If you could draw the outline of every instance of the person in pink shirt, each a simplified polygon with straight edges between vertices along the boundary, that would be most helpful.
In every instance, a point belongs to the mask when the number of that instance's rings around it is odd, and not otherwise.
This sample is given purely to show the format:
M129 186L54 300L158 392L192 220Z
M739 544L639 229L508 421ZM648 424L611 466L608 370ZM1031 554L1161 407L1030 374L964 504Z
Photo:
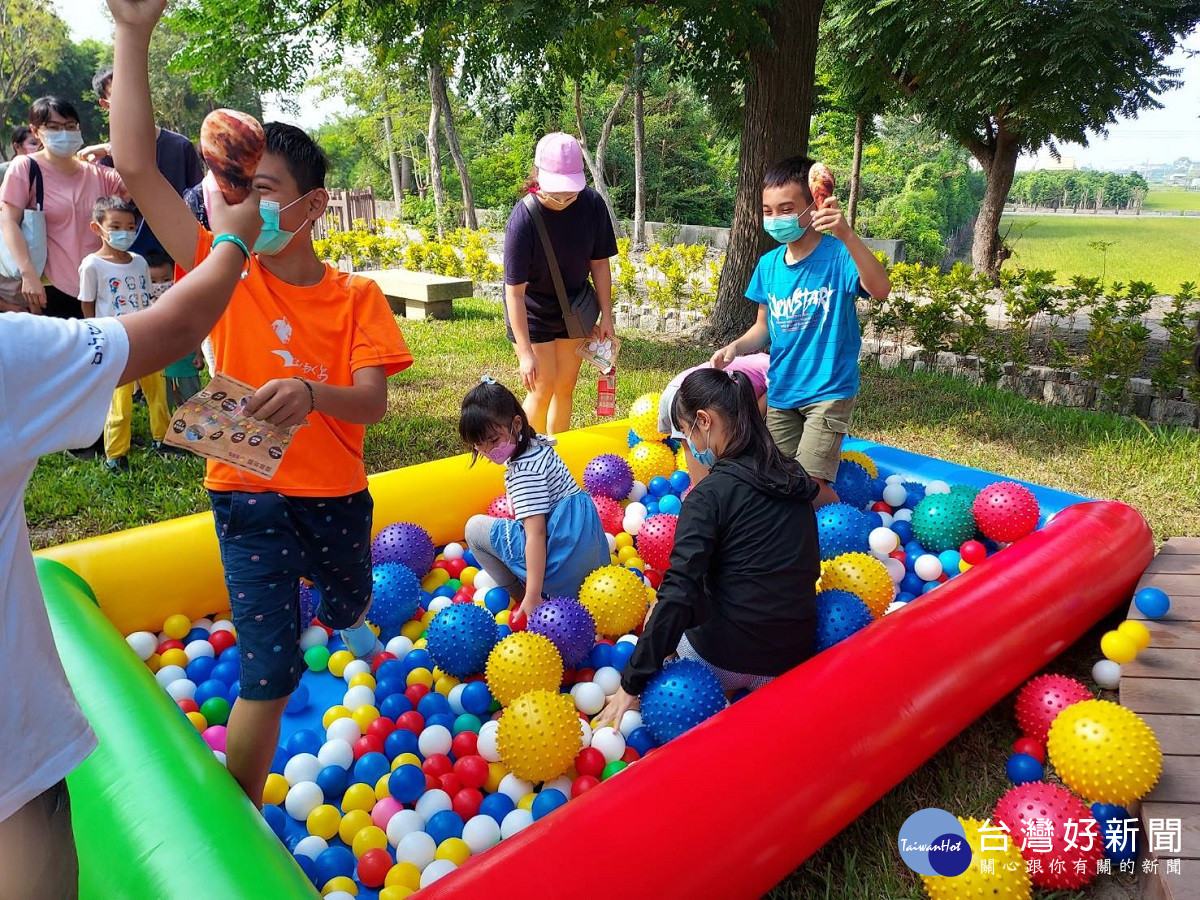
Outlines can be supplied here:
M130 199L121 178L115 171L80 161L75 155L83 144L78 111L68 102L55 97L41 97L30 106L29 124L44 149L11 161L0 189L0 233L21 269L20 297L31 313L63 318L82 318L79 300L79 265L86 256L100 248L99 238L90 228L93 206L99 198L114 195ZM24 210L34 207L36 194L34 184L39 173L42 181L47 237L47 260L44 272L37 272L20 226Z

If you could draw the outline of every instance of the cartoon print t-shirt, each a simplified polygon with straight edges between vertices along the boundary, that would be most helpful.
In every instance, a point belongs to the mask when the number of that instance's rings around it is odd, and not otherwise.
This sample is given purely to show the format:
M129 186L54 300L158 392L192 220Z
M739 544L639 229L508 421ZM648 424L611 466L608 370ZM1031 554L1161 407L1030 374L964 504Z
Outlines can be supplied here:
M80 289L78 299L82 302L95 302L95 314L97 318L122 316L148 308L152 303L151 280L145 258L133 253L129 263L117 263L102 258L95 254L88 254L79 267Z
M858 393L861 334L855 303L857 297L867 295L860 282L858 270L844 243L826 234L810 254L795 264L786 262L786 244L760 258L746 293L748 299L766 306L771 347L767 394L769 406L781 409L795 409L822 401L853 397Z

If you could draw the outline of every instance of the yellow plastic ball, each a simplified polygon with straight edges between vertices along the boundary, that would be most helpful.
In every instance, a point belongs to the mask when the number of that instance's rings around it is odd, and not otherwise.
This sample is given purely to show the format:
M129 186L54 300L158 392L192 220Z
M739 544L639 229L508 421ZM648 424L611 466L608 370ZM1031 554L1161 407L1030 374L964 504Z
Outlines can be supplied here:
M523 796L517 803L517 808L530 811L537 795L533 791Z
M156 673L162 666L161 656L156 652L146 659L145 662L151 673Z
M442 568L438 568L430 571L422 581L422 586L427 582L433 585L433 589L444 585L451 577L448 571Z
M443 841L437 848L435 858L453 862L456 866L460 866L470 857L471 853L469 846L460 838L451 837Z
M186 716L191 724L195 727L198 732L202 732L209 727L207 721L203 715L196 711L186 713Z
M420 622L427 627L432 621L437 612L430 610L424 612L419 619Z
M420 768L423 762L419 755L409 752L399 754L391 765L393 771L401 765L410 764L415 765Z
M340 650L332 653L328 661L328 669L331 674L338 678L342 678L345 670L346 666L356 658L349 650Z
M381 776L377 781L374 789L376 801L380 801L390 797L390 791L388 784L390 776L390 772Z
M621 562L617 554L610 554L610 565L616 566L620 566Z
M364 734L370 724L380 717L380 712L374 705L363 705L354 710L351 717L359 726L360 729Z
M853 552L840 555L822 564L820 590L839 589L849 591L863 600L875 618L881 617L892 601L895 593L895 587L886 567L881 561L866 553Z
M323 715L322 720L323 727L328 729L331 724L338 719L351 717L352 711L347 707L343 705L336 705L328 708Z
M358 896L358 885L353 879L347 876L336 876L325 883L321 893L323 897L328 895L336 891L340 891L348 893L354 896Z
M186 615L180 614L170 615L164 622L163 627L164 634L169 638L175 640L181 640L192 630L192 622Z
M361 783L356 783L349 786L346 790L341 803L343 811L348 812L355 810L361 810L369 813L373 808L376 801L374 790L371 786Z
M1101 639L1101 651L1107 659L1123 665L1133 661L1138 653L1137 645L1131 637L1117 630L1112 630L1104 634Z
M489 793L495 793L499 788L500 783L506 775L510 774L507 768L501 762L493 762L489 764L489 774L484 786L484 789Z
M411 862L399 862L390 869L385 877L384 888L407 888L415 892L420 886L420 880L421 870Z
M687 465L686 444L682 444L677 451L675 463L677 470L687 472Z
M924 887L931 900L967 900L971 898L997 898L1001 900L1029 900L1032 896L1032 883L1025 863L1018 849L1018 843L1011 838L1000 842L993 833L981 834L979 830L992 824L979 819L959 817L972 853L971 863L962 874L953 877L920 875Z
M418 684L432 688L434 681L432 672L428 669L423 667L419 667L409 671L406 681L408 688Z
M511 617L511 610L505 610L498 612L494 617L497 624L508 624Z
M624 568L608 566L596 570L586 577L579 591L579 601L592 614L598 633L607 636L619 636L631 632L641 624L647 609L647 597L644 583L636 574Z
M657 393L648 393L636 399L630 408L629 416L631 430L643 441L660 442L668 436L658 429L658 412L661 395Z
M1157 782L1162 770L1162 750L1153 730L1131 710L1110 701L1095 699L1075 703L1060 712L1051 725L1047 741L1048 758L1062 781L1090 804L1096 802L1127 806L1145 796Z
M655 476L668 477L675 471L675 454L666 444L644 441L632 447L626 458L636 480L646 485Z
M1126 620L1118 626L1117 631L1132 640L1138 652L1147 649L1151 642L1151 635L1149 630L1143 622L1136 620Z
M380 828L372 824L363 828L353 837L352 850L356 858L361 858L364 854L373 849L385 849L388 845L386 833Z
M284 803L289 787L287 780L279 773L269 773L264 786L262 801L266 805L280 805Z
M581 748L582 736L578 717L571 695L558 693L555 689L533 690L520 696L509 705L500 718L496 745L504 765L520 778L533 782L548 781L569 770Z
M633 546L634 542L633 536L626 532L622 531L615 535L615 544L619 551L620 549Z
M526 631L511 634L495 645L488 657L485 669L486 680L495 699L506 706L528 691L537 690L556 691L563 680L564 668L561 656L549 638Z
M422 635L425 630L425 625L419 621L411 620L401 627L401 635L415 642Z
M463 568L459 576L460 584L472 586L475 578L479 571L478 567L468 566Z
M871 478L878 478L879 474L878 468L874 460L864 452L851 450L841 452L841 459L857 463L867 471Z
M635 569L639 571L644 571L646 567L645 562L639 557L635 556L625 561L626 568Z
M373 824L369 813L361 809L354 809L344 814L338 833L344 843L350 847L353 843L354 837L363 829Z
M308 833L328 840L337 834L341 823L342 817L341 813L336 807L329 804L322 804L311 811L306 821Z
M617 558L622 565L626 564L631 559L637 557L638 551L635 547L631 546L620 547L617 553Z
M448 695L452 689L460 683L458 679L451 675L442 674L435 680L434 691L444 696Z
M174 648L166 651L161 654L160 659L161 666L178 666L186 668L190 661L186 653L183 649Z
M414 649L425 649L427 646L427 638L424 636L426 631L422 630L421 634L413 643Z
M417 888L411 888L404 886L389 886L380 890L379 895L379 900L406 900L416 892ZM405 863L397 865L412 865Z
M348 687L353 687L363 685L374 691L377 685L375 678L369 673L360 673L353 676L348 683Z

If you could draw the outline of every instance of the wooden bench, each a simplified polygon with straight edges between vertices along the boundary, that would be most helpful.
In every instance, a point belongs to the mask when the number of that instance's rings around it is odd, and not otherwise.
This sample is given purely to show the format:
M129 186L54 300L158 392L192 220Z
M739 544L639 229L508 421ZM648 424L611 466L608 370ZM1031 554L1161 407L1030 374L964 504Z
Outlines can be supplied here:
M369 270L356 273L376 281L396 315L411 319L450 319L453 299L473 296L473 283L471 279L452 277L398 268L382 270Z

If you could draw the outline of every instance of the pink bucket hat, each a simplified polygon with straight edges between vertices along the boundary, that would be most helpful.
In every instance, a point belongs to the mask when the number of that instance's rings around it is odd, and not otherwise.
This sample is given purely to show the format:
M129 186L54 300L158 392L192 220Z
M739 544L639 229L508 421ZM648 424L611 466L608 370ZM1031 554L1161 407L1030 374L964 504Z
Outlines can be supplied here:
M538 143L534 157L534 164L538 171L538 184L541 189L548 192L579 192L586 186L582 153L579 142L571 135L561 132L546 134Z

